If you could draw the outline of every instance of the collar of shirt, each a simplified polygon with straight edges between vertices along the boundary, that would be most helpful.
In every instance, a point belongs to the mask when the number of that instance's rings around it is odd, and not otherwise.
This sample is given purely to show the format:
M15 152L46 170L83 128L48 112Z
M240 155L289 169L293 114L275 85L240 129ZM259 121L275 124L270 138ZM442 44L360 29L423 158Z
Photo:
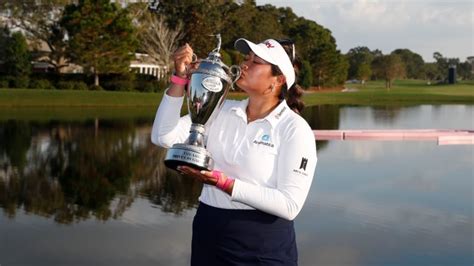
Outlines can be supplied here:
M275 127L282 118L289 112L289 108L285 100L282 100L274 110L265 117L263 119L269 122L272 127ZM235 112L236 115L240 117L246 122L247 122L246 108L247 108L248 102L248 98L246 99L241 101L238 105L231 108L231 110ZM261 119L256 120L257 121Z

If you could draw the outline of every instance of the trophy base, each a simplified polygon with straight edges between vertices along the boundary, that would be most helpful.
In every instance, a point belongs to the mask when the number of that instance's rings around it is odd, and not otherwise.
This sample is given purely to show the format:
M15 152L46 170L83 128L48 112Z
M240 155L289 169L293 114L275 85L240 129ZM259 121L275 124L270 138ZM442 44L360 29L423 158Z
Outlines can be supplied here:
M185 144L175 144L167 151L164 162L167 167L176 171L178 166L189 166L201 170L205 170L209 171L213 169L214 163L210 153L204 148L197 146Z

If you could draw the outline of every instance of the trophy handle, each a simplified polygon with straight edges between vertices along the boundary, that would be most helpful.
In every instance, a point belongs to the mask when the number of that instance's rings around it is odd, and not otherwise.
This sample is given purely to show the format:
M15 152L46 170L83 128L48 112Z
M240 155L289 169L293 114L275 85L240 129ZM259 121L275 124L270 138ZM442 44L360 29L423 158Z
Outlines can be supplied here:
M234 87L235 82L239 79L241 74L241 70L240 66L236 65L232 65L229 69L231 75L233 79L232 80L231 87L234 91L235 88Z
M193 53L192 56L192 62L189 64L185 66L185 71L187 75L189 75L193 73L195 69L196 68L191 68L190 70L189 65L193 65L200 62L200 61L195 53Z
M194 52L192 55L192 60L191 64L196 63L198 62L198 58L196 54Z

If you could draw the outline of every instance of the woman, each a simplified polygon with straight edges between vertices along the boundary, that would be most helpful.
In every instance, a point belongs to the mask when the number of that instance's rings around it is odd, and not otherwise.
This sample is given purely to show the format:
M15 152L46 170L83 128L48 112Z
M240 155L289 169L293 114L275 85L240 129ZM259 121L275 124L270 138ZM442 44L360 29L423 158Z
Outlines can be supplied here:
M295 71L292 63L295 59L293 44L287 46L288 54L278 41L272 39L256 44L244 39L237 39L234 47L246 55L241 67L242 73L236 85L248 94L248 99L241 101L226 100L220 112L207 131L209 141L206 148L212 155L215 162L215 168L212 172L201 171L185 166L179 167L179 171L186 175L196 178L204 183L199 206L193 222L193 231L191 265L297 265L297 252L293 221L301 209L309 191L317 162L315 142L312 131L306 121L297 114L302 106L295 96L301 96L295 84ZM152 143L170 148L174 143L182 143L187 138L191 122L189 116L179 117L184 95L184 89L188 76L186 72L187 67L192 61L193 49L187 44L174 53L175 73L158 109L152 131ZM287 106L286 94L291 95L287 102L293 102L292 106Z

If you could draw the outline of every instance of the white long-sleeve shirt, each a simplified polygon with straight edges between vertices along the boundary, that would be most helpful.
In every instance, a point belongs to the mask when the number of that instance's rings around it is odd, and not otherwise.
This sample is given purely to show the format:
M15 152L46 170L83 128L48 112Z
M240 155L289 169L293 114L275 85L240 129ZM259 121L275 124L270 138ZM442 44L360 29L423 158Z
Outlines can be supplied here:
M312 130L305 120L290 109L285 101L281 102L271 113L264 118L247 123L246 108L249 100L238 101L226 100L222 109L207 130L207 148L215 162L214 170L218 170L235 179L232 195L230 196L214 186L205 184L199 200L205 204L219 208L230 209L257 209L292 221L301 209L308 194L315 171L317 160L315 139ZM165 93L156 115L151 134L152 143L168 148L177 143L183 143L189 135L191 120L189 115L179 117L184 97L175 97L169 96Z

